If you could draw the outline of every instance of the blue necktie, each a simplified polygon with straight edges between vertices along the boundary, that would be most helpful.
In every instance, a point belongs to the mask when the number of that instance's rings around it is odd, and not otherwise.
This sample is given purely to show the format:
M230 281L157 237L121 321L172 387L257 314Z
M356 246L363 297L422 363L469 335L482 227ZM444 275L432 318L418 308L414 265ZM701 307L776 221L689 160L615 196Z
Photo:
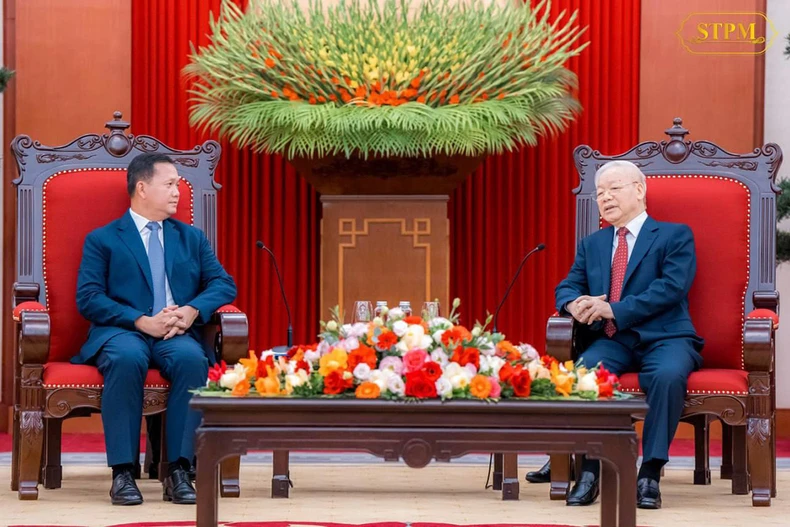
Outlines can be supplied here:
M165 267L164 252L158 234L160 226L157 222L150 222L145 226L151 231L148 242L148 257L152 275L154 300L153 303L153 315L159 313L166 305Z

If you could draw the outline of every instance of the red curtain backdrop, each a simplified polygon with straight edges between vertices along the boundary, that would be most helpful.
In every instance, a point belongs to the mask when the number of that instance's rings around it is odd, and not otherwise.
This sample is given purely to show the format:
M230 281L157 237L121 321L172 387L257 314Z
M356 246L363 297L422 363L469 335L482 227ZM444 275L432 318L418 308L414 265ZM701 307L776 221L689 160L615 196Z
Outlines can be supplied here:
M499 326L514 342L529 341L541 350L544 343L546 318L553 310L553 288L566 274L573 259L574 207L571 191L579 182L571 159L574 147L585 142L606 153L625 151L638 140L639 1L554 0L552 12L580 9L580 24L590 27L586 36L592 44L578 57L568 66L579 75L579 94L584 110L568 131L557 138L540 141L540 146L489 158L451 197L451 296L461 298L465 324L484 319L487 311L493 311L523 255L540 242L548 248L529 262L500 315ZM320 257L320 206L317 193L279 156L261 155L223 143L223 156L216 175L223 188L218 194L218 256L240 287L236 304L250 316L251 347L258 350L285 343L286 316L270 260L253 245L259 238L276 253L292 308L295 342L312 342L317 334ZM189 148L207 138L188 126L188 93L180 71L186 64L190 44L207 45L210 13L218 14L220 0L137 0L132 3L132 132L151 135L176 148Z

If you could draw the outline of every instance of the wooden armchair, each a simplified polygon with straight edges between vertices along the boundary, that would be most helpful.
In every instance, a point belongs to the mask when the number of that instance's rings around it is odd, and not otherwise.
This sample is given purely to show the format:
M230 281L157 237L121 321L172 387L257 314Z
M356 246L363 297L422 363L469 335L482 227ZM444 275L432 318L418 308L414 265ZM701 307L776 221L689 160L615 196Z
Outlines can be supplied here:
M647 211L657 220L689 224L694 233L697 255L697 273L689 298L691 316L698 333L705 339L703 368L690 376L683 418L695 425L696 466L694 483L710 483L708 460L708 424L711 419L721 419L724 432L722 478L731 478L733 494L746 494L751 489L753 506L768 506L776 494L775 413L775 330L778 326L779 297L775 281L776 186L774 180L782 161L781 148L771 143L744 155L732 154L708 141L683 141L688 132L678 117L667 133L669 141L641 143L622 155L606 156L588 146L579 146L573 154L581 182L575 190L577 207L576 242L603 226L596 207L594 175L598 168L610 160L627 160L635 163L647 177ZM547 327L547 352L561 360L576 359L584 347L584 331L570 317L550 317ZM563 498L567 487L568 460L563 456L552 456L553 498ZM622 375L622 390L641 396L637 374Z
M221 187L212 179L222 150L216 142L208 141L186 152L171 149L152 137L123 134L129 125L118 111L106 126L110 133L85 135L64 146L46 147L26 136L16 136L11 145L20 176L14 182L17 188L17 279L13 293L13 318L15 322L15 347L18 359L15 363L11 488L18 491L19 499L37 499L39 482L47 488L59 488L61 484L61 427L63 419L100 412L103 380L96 367L69 363L85 340L89 324L78 313L75 300L77 276L83 242L88 232L121 216L130 205L126 185L126 167L133 158L144 152L160 152L171 156L181 176L181 198L175 218L192 224L204 231L212 247L216 248L216 191ZM248 353L248 324L246 315L230 304L220 308L203 332L207 351L233 364ZM168 383L157 370L149 370L145 386L143 403L145 416L162 413L167 405ZM238 480L238 460L224 467L226 478ZM163 445L159 475L166 474Z

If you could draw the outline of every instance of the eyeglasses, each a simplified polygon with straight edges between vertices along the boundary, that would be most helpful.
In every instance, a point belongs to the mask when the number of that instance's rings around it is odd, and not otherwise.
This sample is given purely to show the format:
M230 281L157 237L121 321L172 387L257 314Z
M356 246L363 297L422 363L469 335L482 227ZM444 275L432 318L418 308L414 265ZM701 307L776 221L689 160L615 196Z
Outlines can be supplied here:
M622 185L613 186L608 189L601 189L597 191L596 198L598 201L602 200L607 193L611 196L614 196L622 192L627 186L638 183L637 181L633 181Z

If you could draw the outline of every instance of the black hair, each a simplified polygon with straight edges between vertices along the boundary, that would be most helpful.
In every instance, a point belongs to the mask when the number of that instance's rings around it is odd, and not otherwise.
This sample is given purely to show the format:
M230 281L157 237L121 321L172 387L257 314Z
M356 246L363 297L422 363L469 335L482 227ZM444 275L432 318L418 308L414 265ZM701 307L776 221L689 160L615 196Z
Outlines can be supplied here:
M153 177L155 163L166 163L174 165L172 159L167 155L160 153L143 153L132 160L127 169L127 191L130 197L134 196L137 183L140 181L150 182Z

